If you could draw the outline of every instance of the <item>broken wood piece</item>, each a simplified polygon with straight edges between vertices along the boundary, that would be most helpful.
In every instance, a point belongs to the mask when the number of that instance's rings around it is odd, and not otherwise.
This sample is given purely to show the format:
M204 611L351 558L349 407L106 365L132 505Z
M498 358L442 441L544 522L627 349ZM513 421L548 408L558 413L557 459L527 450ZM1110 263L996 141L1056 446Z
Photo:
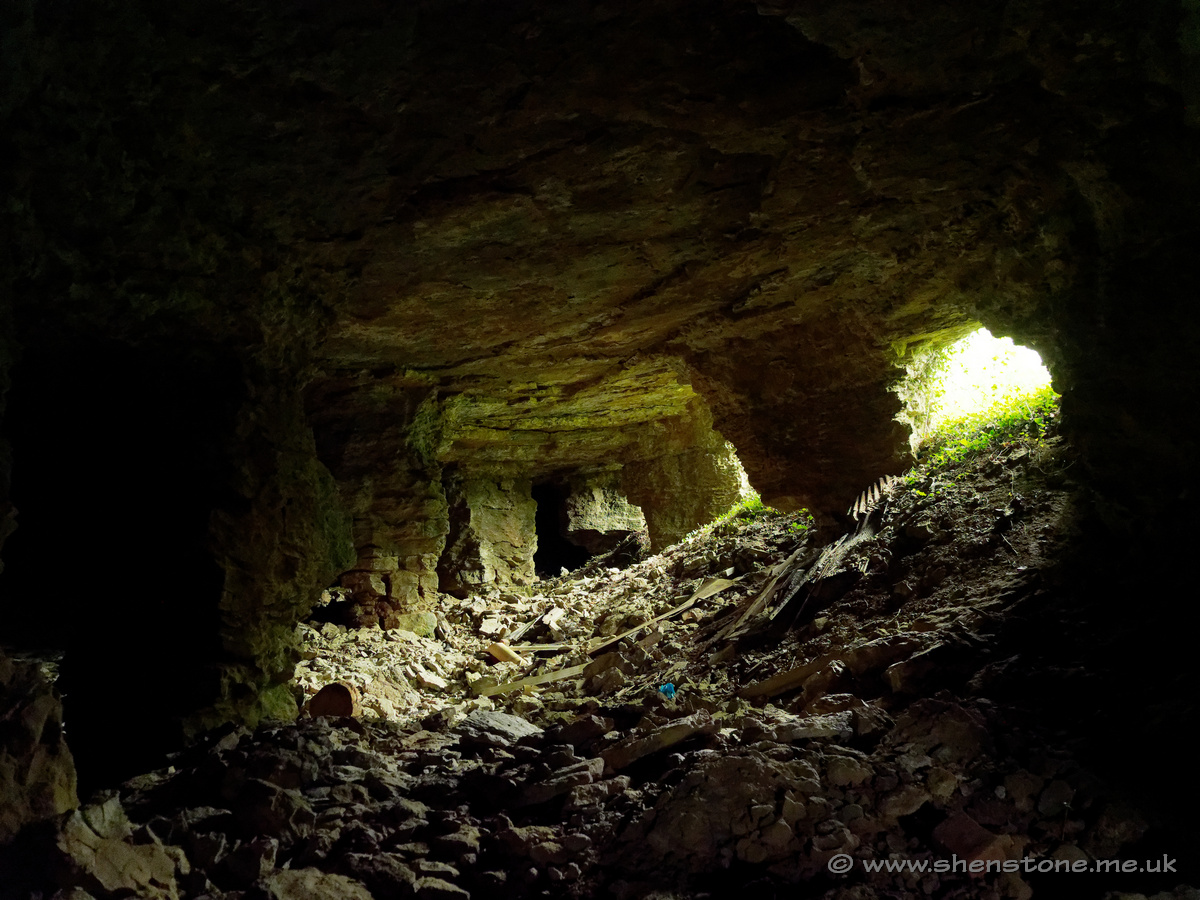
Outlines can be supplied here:
M720 639L732 636L747 622L767 606L776 590L783 575L791 570L801 557L807 547L803 543L789 557L772 568L770 578L761 592L749 603L744 611L737 619L718 634L715 638Z
M770 677L762 681L747 686L738 691L738 696L747 699L762 697L770 698L800 688L806 680L830 662L839 657L838 653L828 653L810 662Z
M528 622L514 629L506 636L510 644L518 640L522 637L542 620L547 613L544 612Z
M529 663L524 657L517 653L505 643L498 641L489 645L485 650L497 660L503 662L509 662L523 664Z
M694 596L676 607L664 613L615 636L604 640L599 644L589 647L588 653L593 656L603 649L645 629L657 623L682 613L697 601Z
M705 580L689 599L695 601L708 598L717 594L738 583L742 579L710 578Z
M555 671L500 684L485 686L478 691L478 696L491 696L521 689L528 686L537 686L581 675L587 665L579 665Z

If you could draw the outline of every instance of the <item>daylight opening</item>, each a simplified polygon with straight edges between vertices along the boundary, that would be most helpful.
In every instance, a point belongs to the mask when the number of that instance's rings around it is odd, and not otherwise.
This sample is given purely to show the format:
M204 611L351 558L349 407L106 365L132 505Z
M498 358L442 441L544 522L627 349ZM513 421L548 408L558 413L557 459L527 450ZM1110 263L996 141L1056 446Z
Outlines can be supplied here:
M1021 396L1034 393L1049 386L1051 378L1038 353L1032 349L1014 344L1011 338L996 338L984 327L966 337L943 347L917 352L908 367L908 375L897 390L906 408L898 417L912 427L911 441L914 452L925 439L947 422L983 412L999 403L1010 402Z

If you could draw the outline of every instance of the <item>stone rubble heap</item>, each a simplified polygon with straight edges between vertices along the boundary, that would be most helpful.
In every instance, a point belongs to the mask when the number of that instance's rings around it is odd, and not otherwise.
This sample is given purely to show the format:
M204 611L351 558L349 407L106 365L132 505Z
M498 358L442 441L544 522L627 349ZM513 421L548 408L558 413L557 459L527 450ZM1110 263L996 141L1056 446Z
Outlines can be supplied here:
M960 875L874 873L845 888L827 880L826 867L838 853L865 860L958 858L984 861L1027 857L1069 861L1111 857L1142 835L1147 825L1068 758L1010 739L1002 716L990 703L934 698L919 701L895 718L874 705L846 695L829 699L837 711L800 717L777 709L726 709L649 697L640 708L598 709L567 724L544 729L478 701L466 716L436 714L422 727L378 719L307 719L292 725L228 732L178 756L172 768L137 779L70 816L56 843L57 877L76 889L62 897L232 898L408 898L645 896L658 889L681 896L724 896L738 884L769 891L804 880L822 886L830 898L905 896L1028 898L1031 890L1018 873L994 876L986 883Z
M1057 728L1027 713L1020 698L1067 676L1086 686L1082 667L1041 669L1019 642L1055 584L1054 550L1070 501L1061 483L1031 473L1029 454L1005 451L992 457L967 488L920 482L848 539L820 546L796 516L735 517L625 571L592 567L579 576L544 582L530 596L501 592L446 601L439 613L412 613L398 628L347 630L331 623L302 625L307 650L294 685L308 703L327 684L346 684L361 698L362 717L303 717L293 724L217 732L172 759L172 766L134 780L60 819L43 872L64 900L134 896L166 900L304 900L308 898L641 897L809 896L840 900L921 897L1022 900L1061 893L1064 884L1021 870L982 875L932 870L938 860L1081 865L1115 857L1153 856L1155 834L1150 818L1081 760ZM1111 900L1200 900L1200 892L1162 879L1136 881L1143 894L1114 893L1111 878L1070 882ZM771 587L795 583L797 565L809 566L806 607ZM830 873L838 860L850 860L850 872Z

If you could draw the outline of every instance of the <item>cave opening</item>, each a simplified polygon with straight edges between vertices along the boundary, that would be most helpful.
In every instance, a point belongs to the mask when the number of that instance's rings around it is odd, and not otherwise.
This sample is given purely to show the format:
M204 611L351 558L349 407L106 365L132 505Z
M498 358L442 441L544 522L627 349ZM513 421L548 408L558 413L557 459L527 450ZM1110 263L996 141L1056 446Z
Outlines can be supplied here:
M952 342L927 346L916 352L906 367L906 376L896 388L905 408L897 417L911 428L910 442L914 452L950 423L968 419L994 417L1015 406L1026 405L1041 392L1053 390L1050 373L1035 349L1015 344L1010 337L995 337L985 328L980 328Z
M585 564L593 556L587 549L571 541L566 535L568 489L551 481L532 486L532 497L536 504L535 527L537 547L534 553L534 572L541 578L557 577L563 570L572 571Z
M227 503L229 476L222 461L242 392L240 368L228 358L132 349L124 345L91 343L54 353L28 354L14 371L4 429L14 448L12 496L18 511L18 527L5 546L5 570L0 576L6 643L30 651L61 656L58 686L64 696L64 725L76 761L81 795L153 767L181 742L180 719L212 700L214 686L204 674L221 654L219 604L224 578L207 544L210 514Z

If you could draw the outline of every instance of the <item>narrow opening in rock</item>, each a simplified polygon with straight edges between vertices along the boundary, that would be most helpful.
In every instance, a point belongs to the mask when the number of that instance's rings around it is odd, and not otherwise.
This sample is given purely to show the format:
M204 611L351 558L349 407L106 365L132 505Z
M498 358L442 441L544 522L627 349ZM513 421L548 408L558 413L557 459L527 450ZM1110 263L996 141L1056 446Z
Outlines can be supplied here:
M5 641L62 653L59 686L64 695L65 723L78 769L81 792L162 763L161 755L181 740L178 720L210 698L213 685L204 679L205 666L219 654L219 602L224 577L207 550L208 523L227 476L219 462L220 445L232 428L233 410L225 401L240 394L238 372L180 356L174 359L117 346L103 345L24 361L10 399L6 426L19 453L11 492L20 514L1 584L5 600Z
M990 409L1014 404L1051 386L1051 376L1036 350L1013 343L1012 338L996 338L984 327L948 344L930 346L915 353L907 368L908 374L897 390L906 407L898 417L912 428L911 443L914 451L947 423L969 416L986 414Z
M591 558L591 552L574 543L565 536L567 513L566 506L568 493L565 487L551 483L533 485L532 496L537 505L535 524L537 539L537 549L534 554L535 571L540 578L550 578L559 575L563 569L570 571L580 567Z

